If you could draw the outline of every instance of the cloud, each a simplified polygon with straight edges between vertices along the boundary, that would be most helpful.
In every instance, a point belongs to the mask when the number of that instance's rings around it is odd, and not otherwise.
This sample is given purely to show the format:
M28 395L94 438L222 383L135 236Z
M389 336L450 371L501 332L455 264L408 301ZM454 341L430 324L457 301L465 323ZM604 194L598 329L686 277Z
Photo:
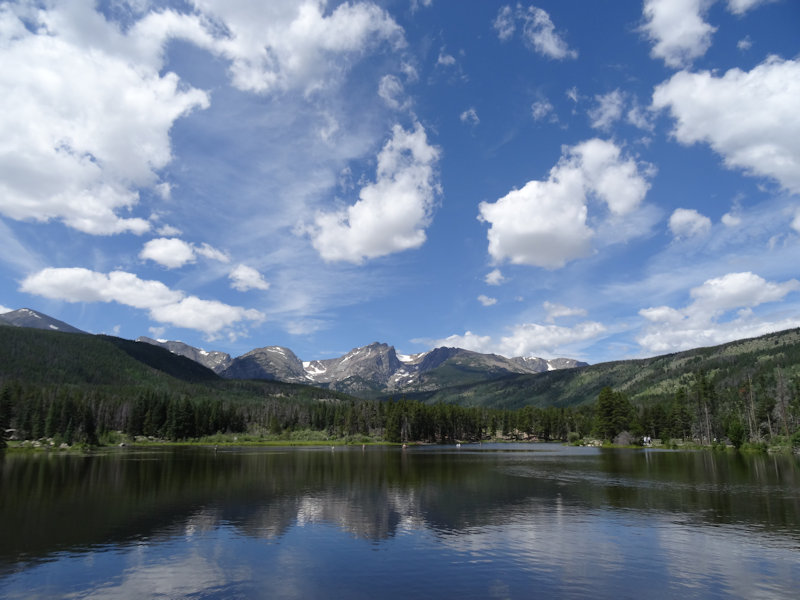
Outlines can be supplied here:
M555 27L547 12L531 5L526 12L522 13L523 27L523 34L526 41L539 53L554 59L577 58L577 51L570 49L561 36L555 31Z
M547 181L529 181L522 189L512 191L493 203L483 202L479 205L480 219L491 224L488 232L489 252L495 261L509 260L516 264L525 264L552 269L563 267L569 261L587 256L591 251L591 243L595 232L587 223L589 197L602 201L609 210L609 218L619 221L636 212L649 188L649 183L633 159L622 156L621 150L613 142L591 139L573 147L565 148L561 160L551 170Z
M711 228L711 220L694 209L687 209L679 208L674 211L669 220L669 227L671 231L676 238L690 238L707 234Z
M618 88L604 95L596 95L595 100L598 104L588 112L592 128L608 131L615 122L621 118L625 101L623 94Z
M538 53L547 57L559 60L577 58L577 51L570 49L562 37L556 31L549 14L544 10L532 5L525 9L518 3L515 11L509 6L505 6L500 9L497 16L493 22L493 26L497 33L500 40L505 41L511 38L516 31L517 25L521 25L523 40Z
M741 15L750 10L760 5L775 1L776 0L727 0L728 10L734 14Z
M159 179L172 159L170 131L177 119L210 105L210 95L183 82L165 67L167 47L176 39L206 50L227 62L232 84L240 90L265 93L299 90L308 95L338 85L350 68L371 47L385 43L397 50L405 44L403 29L381 8L371 3L344 3L330 10L323 0L274 0L256 10L222 0L202 0L187 14L168 9L131 11L124 27L96 10L91 2L55 3L39 10L25 3L0 5L0 126L0 213L14 219L59 220L68 226L89 234L145 233L152 224L132 213L145 189L163 200L169 198L170 183Z
M206 258L224 263L230 262L230 257L224 252L215 248L204 242L204 243L199 246L194 246L195 253Z
M639 106L638 101L634 97L633 104L626 116L626 121L630 124L640 129L647 131L653 131L654 126L651 120L652 117L647 110Z
M793 229L798 233L800 233L800 208L799 208L794 212L794 217L791 224L792 229Z
M413 14L422 6L427 8L431 6L434 0L411 0L411 10Z
M547 313L546 321L550 323L554 322L556 318L572 316L586 316L587 312L585 309L576 308L572 308L559 304L546 301L542 304Z
M454 347L485 353L491 352L492 340L490 336L479 336L468 330L464 335L452 335L442 339L436 340L414 340L417 342L427 342L431 348L440 347Z
M673 134L680 143L686 145L704 142L723 157L725 167L742 169L750 175L770 177L792 193L800 193L800 113L797 109L797 99L800 95L800 61L771 57L748 72L733 68L720 77L708 71L694 73L680 72L656 87L653 96L653 107L658 110L668 109L675 120Z
M195 258L194 250L191 245L177 238L158 238L147 242L138 256L144 260L150 259L170 269L180 267L190 262L194 262Z
M225 253L205 243L200 246L193 245L177 238L159 238L148 241L138 256L143 260L151 260L169 269L178 268L195 261L197 255L221 262L227 263L230 259Z
M180 82L175 73L161 73L157 60L135 60L136 42L105 21L100 15L79 4L49 10L33 11L5 4L0 10L0 93L0 131L0 213L17 220L60 220L70 227L89 234L104 235L126 232L141 234L151 227L145 219L124 215L139 202L139 188L159 189L159 172L172 160L169 132L175 121L193 110L209 106L208 94Z
M533 323L523 324L515 326L509 336L504 336L500 341L501 354L505 356L540 356L549 357L562 353L566 347L579 342L584 342L598 338L606 331L605 326L597 322L583 322L571 327L565 327L553 325L544 325Z
M480 121L476 111L474 107L472 107L462 112L460 116L460 120L464 123L474 126L479 125Z
M691 65L694 59L704 55L711 44L711 38L716 29L704 21L703 17L714 0L646 0L643 7L643 13L646 21L642 29L654 44L650 54L654 58L663 59L667 67L680 68Z
M456 347L483 353L493 353L508 357L525 356L534 356L548 358L574 352L573 345L592 340L602 336L607 329L602 324L595 322L582 322L573 327L528 323L516 325L511 328L510 334L494 341L491 336L481 336L468 331L463 335L452 335L446 338L430 341L431 347L447 346Z
M498 36L501 41L506 41L512 37L516 30L516 20L515 15L511 7L507 5L500 9L493 23L493 27L497 32Z
M442 49L439 54L437 60L437 65L447 67L454 66L456 63L456 59L451 55L445 53L444 49Z
M489 285L496 286L501 285L506 280L499 269L494 269L487 274L485 278L485 282Z
M579 94L578 89L575 85L565 91L565 96L569 99L574 103L577 104L579 100Z
M240 291L246 291L253 289L267 290L270 285L257 270L246 265L241 264L236 266L229 275L231 282L231 287Z
M406 110L411 104L409 99L404 96L404 87L400 80L395 75L385 75L381 80L379 84L378 95L383 99L387 106L395 110Z
M477 298L482 305L486 307L494 305L497 303L497 299L489 297L485 295L481 294Z
M3 314L14 311L13 310L2 305L0 305L0 314Z
M224 25L226 35L214 38L206 43L209 50L231 61L230 73L233 84L240 89L261 93L301 88L306 94L333 85L349 65L350 57L358 57L371 44L387 42L397 49L405 45L403 30L382 8L370 3L344 3L329 12L324 0L308 0L298 3L293 0L275 1L258 5L260 10L243 10L239 3L232 3L227 0L204 0L201 6L205 16Z
M156 234L157 233L162 236L167 236L172 237L177 236L182 234L182 230L176 227L169 225L163 225L156 230Z
M550 115L552 120L558 120L553 113L554 109L553 105L548 100L540 100L532 103L531 108L532 117L535 121L539 121Z
M638 313L650 323L637 338L638 343L647 351L655 353L676 351L695 347L718 344L737 339L756 336L797 326L800 321L798 316L775 320L763 319L754 315L752 309L762 304L781 301L789 293L800 289L800 282L794 279L781 283L769 282L751 272L739 272L708 280L690 291L691 303L680 309L663 306L641 309ZM725 321L720 321L724 316L738 308L735 318Z
M742 218L732 212L728 212L722 216L721 221L725 226L730 227L736 227L742 223Z
M417 123L411 132L396 124L391 135L378 156L377 175L376 181L363 187L355 204L335 212L322 212L317 215L314 225L307 229L314 247L325 261L345 261L359 264L365 260L419 247L426 241L425 229L429 224L438 187L435 169L439 154L438 149L428 144L426 133L421 124Z
M170 289L161 282L141 279L134 274L122 271L113 271L107 274L80 268L46 268L25 278L20 287L20 291L54 299L72 302L112 302L149 311L150 318L158 322L200 331L213 338L223 330L228 330L230 335L236 335L230 329L242 321L262 322L265 316L258 311L229 305L213 300L203 300L194 296L186 296L183 292Z
M741 51L745 51L749 50L752 46L752 41L749 36L745 37L737 42L737 48Z

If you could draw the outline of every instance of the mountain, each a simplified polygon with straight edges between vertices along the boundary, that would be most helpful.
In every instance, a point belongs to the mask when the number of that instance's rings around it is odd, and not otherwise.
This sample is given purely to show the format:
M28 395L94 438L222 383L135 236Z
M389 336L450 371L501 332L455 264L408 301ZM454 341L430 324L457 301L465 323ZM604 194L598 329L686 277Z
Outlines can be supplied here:
M591 365L576 369L559 369L535 374L512 374L486 381L457 383L437 389L406 392L405 398L431 404L440 403L515 409L529 405L541 407L566 407L593 403L605 386L624 393L635 403L648 403L672 399L678 388L691 389L698 373L703 373L724 389L740 390L752 383L764 388L765 382L783 377L787 382L800 375L800 329L791 329L754 338L738 340L717 346L701 348L643 359L615 361Z
M141 335L135 342L145 343L164 348L175 354L188 358L210 369L216 373L222 373L230 364L232 360L230 355L226 353L217 351L206 351L178 341L172 341L156 340Z
M199 364L184 357L174 355L165 349L111 336L80 334L37 328L0 326L0 384L7 381L27 382L40 386L65 384L107 386L122 394L124 389L146 383L157 388L169 387L169 382L207 382L220 381L219 376Z
M270 346L253 350L232 360L228 366L221 372L222 376L231 379L261 379L282 381L292 383L310 383L306 377L302 362L290 349L277 346Z
M319 360L303 363L308 378L316 384L356 395L369 395L380 392L390 387L391 379L404 367L393 346L377 342L366 346L353 349L340 358Z
M677 388L692 389L700 372L719 389L735 399L752 386L758 396L774 399L776 389L800 389L800 328L714 346L648 358L586 365L567 359L546 360L487 355L456 348L440 348L413 356L398 355L393 347L377 343L354 349L339 358L303 363L291 350L274 346L257 349L233 360L220 375L185 356L158 345L107 336L63 332L48 326L64 327L45 315L14 311L14 316L34 319L39 328L11 325L5 318L0 321L0 386L10 381L38 385L98 386L114 396L137 397L143 388L199 398L227 398L231 401L254 401L261 407L266 396L327 399L404 397L429 404L443 403L493 408L566 407L594 403L604 386L619 391L639 405L673 399ZM191 353L191 347L184 345L174 348Z
M155 347L203 366L226 379L247 380L262 380L311 385L366 398L375 398L388 395L431 392L457 385L470 385L515 375L544 373L548 371L586 366L586 364L573 359L563 358L548 360L530 357L508 358L492 354L483 354L463 349L442 347L414 355L399 355L393 346L377 342L353 349L341 357L303 362L288 348L277 346L260 347L235 358L224 352L203 350L178 341L157 340L143 336L121 348L132 355L139 355L147 365L152 355L136 344ZM76 333L84 333L69 325L28 308L0 315L0 322L18 326ZM193 377L202 377L196 372Z
M70 333L87 333L68 324L31 309L25 308L21 309L1 314L0 315L0 325L4 324L14 326L65 332Z
M482 354L458 348L437 348L429 352L412 355L398 355L394 347L376 342L366 346L355 348L341 357L303 362L289 349L275 346L260 348L232 360L229 367L220 372L223 377L238 379L262 379L311 384L366 398L388 394L437 390L450 385L481 382L513 374L534 374L556 369L577 367L587 365L573 359L508 358L491 354Z

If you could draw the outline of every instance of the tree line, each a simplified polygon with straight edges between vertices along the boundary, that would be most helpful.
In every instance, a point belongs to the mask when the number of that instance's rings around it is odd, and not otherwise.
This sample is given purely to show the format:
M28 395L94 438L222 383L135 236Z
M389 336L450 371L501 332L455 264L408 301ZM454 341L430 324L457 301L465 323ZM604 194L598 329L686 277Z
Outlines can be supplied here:
M737 447L746 442L763 443L777 436L800 438L800 378L776 369L771 378L763 375L737 386L716 385L708 373L696 371L688 385L678 387L670 399L634 403L623 393L607 387L601 390L596 402L575 407L524 407L516 409L459 406L451 404L428 404L403 398L386 401L349 399L340 395L327 397L319 391L291 396L268 387L248 388L243 381L241 397L229 393L219 398L167 390L141 389L119 394L102 387L66 385L37 385L6 381L0 390L0 445L5 437L33 440L50 439L71 445L77 443L94 444L109 431L119 431L131 437L142 436L173 441L194 439L219 433L246 433L271 436L306 430L323 432L331 438L367 437L399 443L415 441L437 443L484 440L499 437L510 439L566 440L593 437L612 441L625 431L631 440L648 436L655 439L691 440L705 445L727 439Z

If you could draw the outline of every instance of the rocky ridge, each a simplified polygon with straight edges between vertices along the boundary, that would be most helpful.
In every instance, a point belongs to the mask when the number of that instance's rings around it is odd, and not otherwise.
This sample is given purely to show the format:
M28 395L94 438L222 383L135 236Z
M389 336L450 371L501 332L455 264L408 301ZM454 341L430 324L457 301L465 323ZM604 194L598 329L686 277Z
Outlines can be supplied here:
M269 346L256 349L211 368L227 379L262 379L315 385L360 396L372 396L413 391L432 391L449 385L485 381L513 374L533 374L559 369L586 366L583 362L568 358L546 359L530 357L507 358L499 355L480 353L458 348L442 347L414 355L399 355L393 346L376 342L365 346L354 348L341 357L303 362L287 347ZM210 353L196 349L181 343L156 341L140 337L137 341L155 343L194 360L205 359Z
M224 352L203 350L178 341L158 340L142 336L135 341L162 347L173 353L190 359L229 379L260 379L312 385L364 397L370 397L409 392L428 392L455 385L483 382L514 374L534 374L553 370L585 366L583 362L567 358L546 359L531 357L508 358L493 354L483 354L459 348L441 347L415 355L399 355L393 346L378 342L352 349L341 357L303 362L290 348L275 346L257 348L235 358ZM23 308L0 315L0 325L5 325L87 334L77 328L31 309Z

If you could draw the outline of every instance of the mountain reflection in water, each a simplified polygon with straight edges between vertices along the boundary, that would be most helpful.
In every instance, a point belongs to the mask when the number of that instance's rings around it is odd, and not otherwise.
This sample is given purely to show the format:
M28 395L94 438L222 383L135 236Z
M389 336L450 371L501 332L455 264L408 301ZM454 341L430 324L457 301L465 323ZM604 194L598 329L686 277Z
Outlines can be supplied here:
M218 449L208 448L135 448L86 456L8 454L0 462L0 597L46 597L64 586L52 572L58 563L86 573L64 596L125 597L149 596L272 597L263 586L286 597L347 595L357 597L428 595L439 587L444 595L512 597L530 585L563 597L584 597L595 590L601 596L657 583L661 590L655 597L756 594L777 597L800 584L800 470L797 457L575 448L552 445L506 445L400 448L375 447ZM125 566L105 566L111 555L126 556ZM139 587L125 587L135 577Z

